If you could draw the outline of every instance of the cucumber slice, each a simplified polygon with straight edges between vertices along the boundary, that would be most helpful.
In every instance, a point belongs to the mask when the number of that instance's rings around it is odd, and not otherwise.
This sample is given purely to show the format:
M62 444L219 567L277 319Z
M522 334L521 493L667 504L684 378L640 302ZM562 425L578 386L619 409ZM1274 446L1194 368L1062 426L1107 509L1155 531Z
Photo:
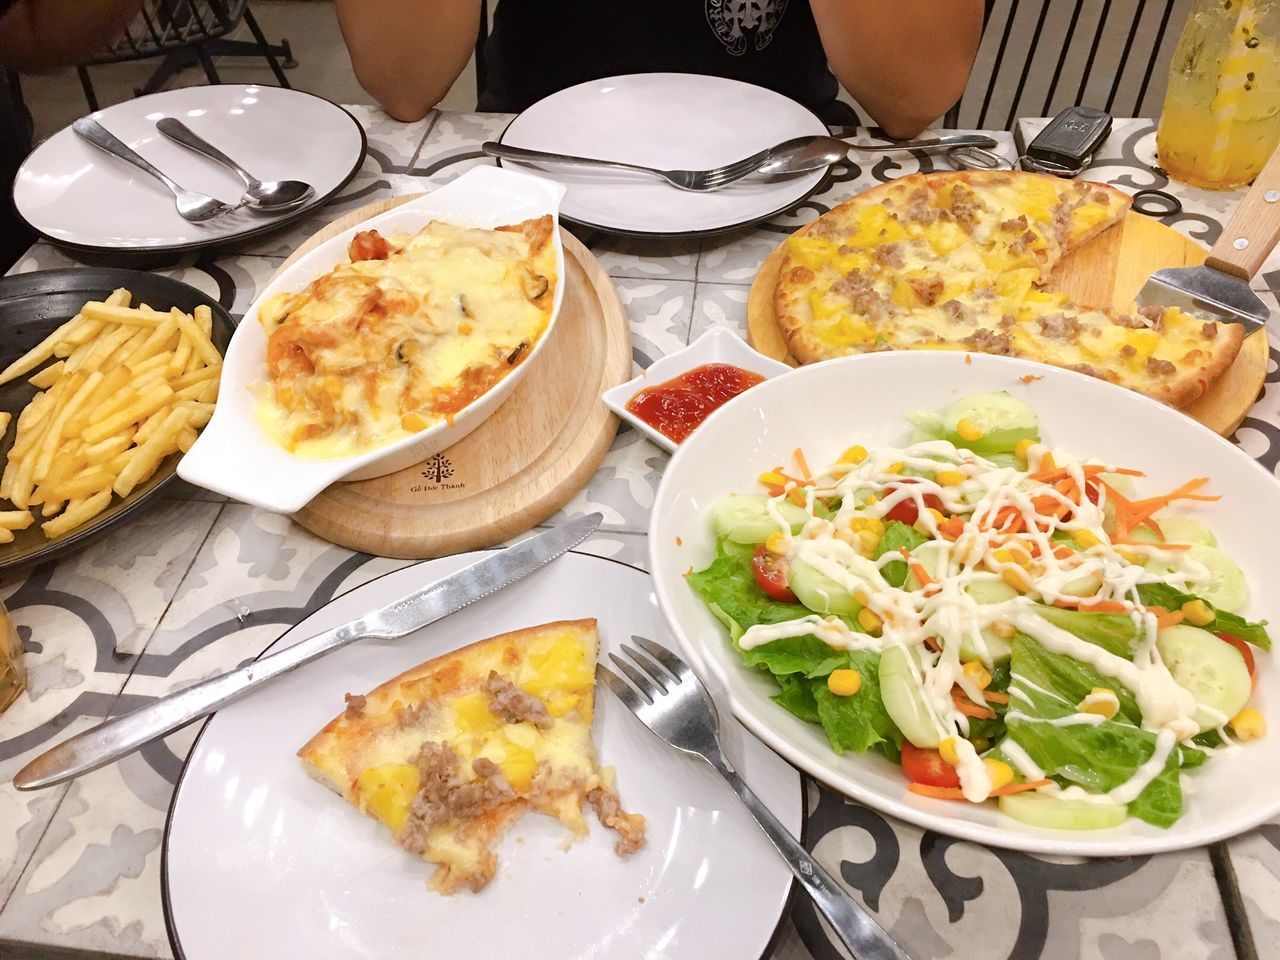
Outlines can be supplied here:
M940 554L941 548L935 540L923 544L911 551L913 559L922 566L931 579L937 580L940 563ZM919 589L921 585L914 573L909 573L904 584L904 589L910 591Z
M999 796L998 803L1000 812L1023 823L1044 828L1066 830L1087 830L1104 829L1119 826L1127 819L1127 806L1122 804L1094 802L1062 798L1030 792Z
M1096 573L1089 573L1073 579L1064 584L1060 591L1065 595L1077 597L1090 597L1097 593L1102 584L1101 576Z
M810 610L823 615L855 616L862 607L847 589L809 564L797 559L791 561L788 577L788 585L800 602Z
M763 495L731 495L718 502L712 510L713 525L718 535L728 537L731 541L742 544L754 544L763 543L771 533L780 531L779 525L770 515L767 505L769 498ZM785 521L791 524L791 533L798 533L809 519L809 514L802 508L793 503L784 500L776 505Z
M924 698L918 678L918 670L910 660L911 654L904 646L891 645L882 652L879 667L879 680L881 695L886 712L908 741L918 748L936 748L948 732Z
M993 580L977 580L967 585L965 589L967 594L979 605L989 605L1004 602L1020 595L1017 590L1002 580L991 579Z
M1215 547L1198 544L1192 546L1186 555L1208 568L1210 579L1205 583L1195 584L1189 591L1219 609L1233 613L1244 606L1248 598L1247 584L1242 570L1225 552Z
M1192 694L1198 703L1217 712L1217 717L1201 710L1196 716L1202 731L1215 727L1222 722L1221 717L1233 718L1244 706L1252 693L1252 681L1242 655L1232 646L1205 630L1184 624L1180 624L1158 631L1156 645L1163 661L1177 683Z
M966 592L977 604L986 605L1004 602L1019 595L1017 591L1002 580L978 580L965 587ZM989 627L980 632L986 647L986 653L994 663L1006 660L1011 656L1011 643L995 634ZM981 659L981 652L970 636L964 635L960 645L960 655L962 660Z
M953 402L942 412L942 420L947 438L958 446L966 447L981 455L1013 453L1018 442L1023 439L1038 440L1038 415L1028 404L1002 391L994 393L975 394ZM975 441L963 441L956 432L960 420L967 420L982 431L982 437Z
M1193 519L1186 517L1172 517L1157 520L1165 537L1166 542L1183 544L1202 545L1210 547L1217 547L1217 538L1207 526Z

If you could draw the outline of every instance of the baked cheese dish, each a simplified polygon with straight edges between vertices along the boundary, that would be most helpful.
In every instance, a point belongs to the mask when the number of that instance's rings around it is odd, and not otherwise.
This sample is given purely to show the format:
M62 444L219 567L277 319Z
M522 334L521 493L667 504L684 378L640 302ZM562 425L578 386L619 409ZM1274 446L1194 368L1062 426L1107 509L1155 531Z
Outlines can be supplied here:
M375 229L356 234L349 246L349 259L298 292L277 294L260 305L258 317L268 335L267 358L268 380L259 391L258 419L274 440L293 453L310 458L348 457L388 444L455 416L527 359L550 323L557 281L553 223L550 215L495 229L476 229L432 220L416 235L382 237Z
M910 175L864 192L822 216L789 238L774 293L775 312L793 355L803 363L884 349L954 349L1026 357L1112 381L1179 407L1197 398L1232 364L1244 335L1239 325L1207 322L1175 309L1152 307L1119 311L1075 304L1065 294L1045 288L1054 268L1064 256L1122 219L1131 199L1112 186L1004 170Z
M645 842L644 817L621 810L611 768L598 768L590 731L594 705L594 670L598 647L595 619L549 623L489 638L419 665L362 696L347 695L347 708L304 746L298 754L311 774L358 808L388 826L402 847L437 865L429 886L446 895L463 888L478 892L493 878L498 864L494 848L509 825L528 808L558 818L576 837L586 833L582 807L589 804L603 824L619 834L614 848L621 857L639 850Z

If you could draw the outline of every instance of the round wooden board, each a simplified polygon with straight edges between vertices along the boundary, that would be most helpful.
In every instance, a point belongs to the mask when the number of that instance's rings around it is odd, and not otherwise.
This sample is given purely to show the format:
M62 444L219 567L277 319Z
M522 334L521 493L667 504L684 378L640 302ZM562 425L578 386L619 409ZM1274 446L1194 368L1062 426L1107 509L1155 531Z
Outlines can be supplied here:
M322 538L349 548L387 557L422 559L490 546L526 531L562 507L585 484L607 452L619 425L600 399L602 392L625 381L631 373L631 346L628 322L613 285L593 255L574 237L562 230L567 284L560 313L549 340L522 381L497 411L468 437L427 461L383 477L330 486L293 517ZM337 233L415 197L405 196L372 203L331 223L302 244L280 269Z
M1054 285L1080 303L1129 308L1140 288L1154 271L1165 267L1195 266L1203 263L1206 253L1194 241L1149 217L1130 211L1122 222L1064 258L1054 272ZM1235 432L1261 391L1267 371L1269 348L1265 329L1247 336L1233 365L1206 394L1182 410L1225 437ZM748 330L750 342L761 353L796 366L798 362L791 356L774 312L773 295L785 245L779 245L760 266L748 296Z

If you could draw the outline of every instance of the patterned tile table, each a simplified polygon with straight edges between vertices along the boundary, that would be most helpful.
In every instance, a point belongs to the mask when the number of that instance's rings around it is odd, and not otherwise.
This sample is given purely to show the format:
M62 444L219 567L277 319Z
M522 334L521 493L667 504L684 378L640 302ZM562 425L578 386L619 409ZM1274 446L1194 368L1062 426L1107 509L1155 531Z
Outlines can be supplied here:
M10 787L11 776L27 760L62 736L255 656L284 629L341 592L402 564L331 546L282 518L178 485L164 503L78 554L0 587L27 649L30 689L0 721L0 957L170 957L161 908L159 858L166 808L194 730L187 730L62 788L22 795ZM987 849L898 823L809 782L807 838L814 851L920 960L949 957L1032 958L1280 958L1280 823L1228 843L1180 854L1115 860L1074 861ZM747 288L759 263L789 231L866 186L929 166L927 157L906 157L841 168L819 193L785 216L735 235L675 243L583 236L612 276L630 320L637 369L717 324L744 332ZM507 116L435 113L420 124L401 125L368 108L355 108L369 135L369 158L338 199L307 221L234 251L189 257L159 269L209 291L239 316L290 250L323 223L374 198L430 189L482 160L477 144L503 130ZM647 518L667 455L624 426L600 468L562 513L565 517L599 509L607 519L586 550L644 567ZM1150 123L1121 121L1091 174L1129 189L1165 183L1149 166ZM806 902L799 900L784 919L768 955L775 960L833 960L841 955ZM1280 373L1274 364L1265 393L1235 439L1274 472L1280 453ZM1213 241L1230 198L1175 187L1186 209L1172 224L1205 243ZM29 271L74 263L55 247L38 243L15 269ZM1258 286L1280 289L1280 272L1273 263ZM1003 152L1014 154L1013 136L1001 134Z

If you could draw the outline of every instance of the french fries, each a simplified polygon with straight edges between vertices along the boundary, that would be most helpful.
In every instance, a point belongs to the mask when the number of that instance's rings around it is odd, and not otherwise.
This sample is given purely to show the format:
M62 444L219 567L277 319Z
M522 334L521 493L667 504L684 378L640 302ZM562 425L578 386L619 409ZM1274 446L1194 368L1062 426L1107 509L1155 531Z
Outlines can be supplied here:
M221 357L211 340L212 316L207 307L198 307L192 316L175 309L165 313L143 305L133 306L130 292L121 288L103 301L86 303L79 313L0 373L0 384L31 373L27 381L40 391L16 417L16 431L0 481L0 495L16 509L0 511L0 543L12 542L15 531L30 528L39 509L43 534L50 540L65 536L105 510L115 496L125 497L148 480L171 453L188 450L212 414L221 370ZM8 432L12 415L0 412L0 437Z

